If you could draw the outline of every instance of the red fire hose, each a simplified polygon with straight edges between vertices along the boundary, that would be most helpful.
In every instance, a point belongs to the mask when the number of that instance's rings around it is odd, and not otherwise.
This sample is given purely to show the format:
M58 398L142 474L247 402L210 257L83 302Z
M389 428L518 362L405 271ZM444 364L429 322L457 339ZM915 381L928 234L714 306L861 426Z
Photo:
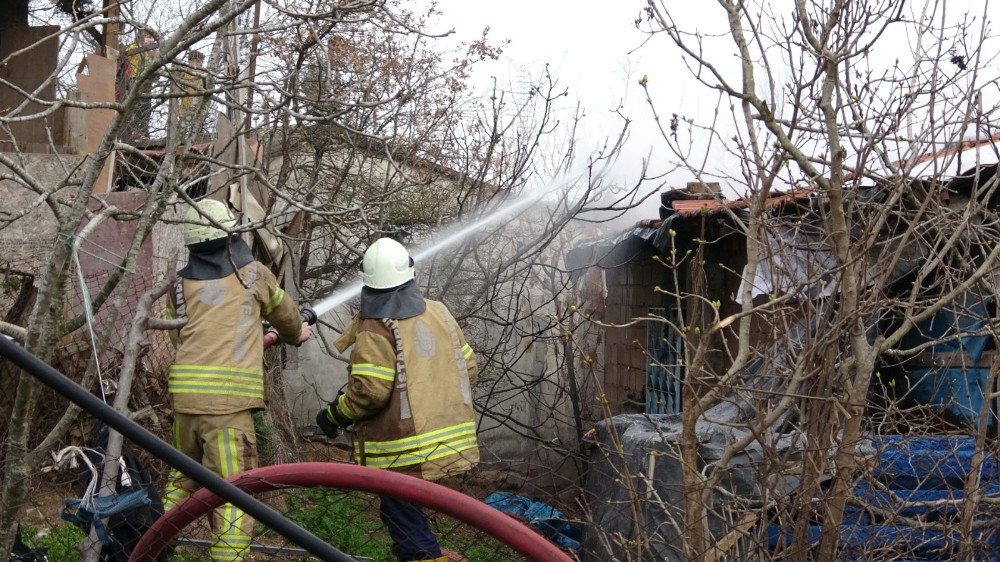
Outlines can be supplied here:
M263 348L267 349L278 342L280 338L279 334L265 322L264 325L265 330L263 338ZM300 310L300 315L303 321L311 326L316 324L318 317L315 311L310 308L304 308Z
M251 494L255 494L290 487L328 487L390 495L440 512L472 525L506 544L530 560L537 562L573 562L570 557L542 536L509 516L471 497L446 487L417 478L395 472L348 464L311 462L269 466L247 471L228 479L233 485ZM220 498L207 489L201 488L158 519L143 536L133 551L130 562L153 561L166 544L181 530L223 503Z

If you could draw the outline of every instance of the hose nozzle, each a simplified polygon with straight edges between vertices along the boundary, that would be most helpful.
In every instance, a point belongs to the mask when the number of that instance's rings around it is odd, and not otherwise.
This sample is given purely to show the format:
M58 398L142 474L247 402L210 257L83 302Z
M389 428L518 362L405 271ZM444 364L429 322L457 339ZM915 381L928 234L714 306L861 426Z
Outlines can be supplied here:
M313 309L307 307L300 310L300 316L304 322L310 325L314 325L318 322L318 317L316 313Z

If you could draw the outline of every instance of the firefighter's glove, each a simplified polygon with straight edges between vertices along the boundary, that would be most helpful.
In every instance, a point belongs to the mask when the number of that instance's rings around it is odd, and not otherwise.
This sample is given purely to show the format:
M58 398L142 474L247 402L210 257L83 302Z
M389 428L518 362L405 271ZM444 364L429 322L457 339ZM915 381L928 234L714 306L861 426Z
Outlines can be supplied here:
M339 410L338 405L344 392L341 390L333 401L327 404L325 408L321 410L317 416L317 423L327 437L336 437L339 432L339 428L346 428L354 423L355 421L343 415Z
M331 412L336 410L336 403L329 403L328 405L319 411L316 417L316 423L326 437L334 438L339 435L340 428L337 423L333 421Z
M340 390L332 403L329 405L330 419L335 423L342 428L346 428L350 426L354 423L354 420L342 414L341 410L338 407L344 394L344 390Z

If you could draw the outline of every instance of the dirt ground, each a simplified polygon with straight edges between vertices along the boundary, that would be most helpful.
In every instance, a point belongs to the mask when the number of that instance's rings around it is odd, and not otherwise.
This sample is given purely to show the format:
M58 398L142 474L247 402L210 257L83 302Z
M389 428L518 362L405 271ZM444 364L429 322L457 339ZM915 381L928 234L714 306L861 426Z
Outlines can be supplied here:
M66 498L78 498L84 486L78 473L54 470L50 467L46 467L31 483L27 502L22 511L19 519L21 523L43 533L48 529L65 524L59 514ZM334 440L314 438L304 439L298 443L296 457L299 462L350 462L351 456L350 442L343 438ZM440 483L475 497L483 497L495 488L496 483L487 477L479 479ZM185 531L185 538L208 539L207 523ZM284 509L282 492L276 492L274 497L266 496L259 498L280 511ZM162 491L162 483L165 479L167 466L152 467L157 474L158 488ZM467 558L456 552L448 551L443 553L450 562L467 562ZM269 543L268 537L257 537L261 543ZM156 459L152 459L153 463L163 463ZM280 542L280 537L272 537Z
M38 528L50 527L63 523L59 514L67 498L79 498L78 481L75 475L63 472L56 472L49 470L41 473L29 483L29 490L26 503L23 507L19 518L19 522Z
M85 484L81 479L84 468L80 467L79 472L68 470L55 470L49 462L28 485L29 490L26 503L21 510L19 521L23 524L38 528L55 526L64 523L59 514L66 499L79 498ZM323 440L303 440L300 444L300 462L349 462L351 454L349 444L337 441ZM151 472L159 490L162 490L168 468L165 464L154 459L146 463Z

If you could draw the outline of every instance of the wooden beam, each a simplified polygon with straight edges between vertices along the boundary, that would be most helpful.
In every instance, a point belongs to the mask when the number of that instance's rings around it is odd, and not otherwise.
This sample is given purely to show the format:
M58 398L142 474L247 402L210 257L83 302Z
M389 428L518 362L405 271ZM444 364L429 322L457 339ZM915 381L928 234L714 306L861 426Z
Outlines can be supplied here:
M121 24L116 22L110 22L105 25L103 36L104 43L102 46L105 56L112 58L117 58L119 46L119 38L121 30ZM118 18L121 14L121 4L128 0L104 0L103 5L103 11L106 17L111 18Z
M989 368L998 357L997 352L990 350L982 352L978 362L974 363L967 353L957 351L953 352L931 351L921 353L906 361L905 366L913 368L947 368L951 369L974 368Z

